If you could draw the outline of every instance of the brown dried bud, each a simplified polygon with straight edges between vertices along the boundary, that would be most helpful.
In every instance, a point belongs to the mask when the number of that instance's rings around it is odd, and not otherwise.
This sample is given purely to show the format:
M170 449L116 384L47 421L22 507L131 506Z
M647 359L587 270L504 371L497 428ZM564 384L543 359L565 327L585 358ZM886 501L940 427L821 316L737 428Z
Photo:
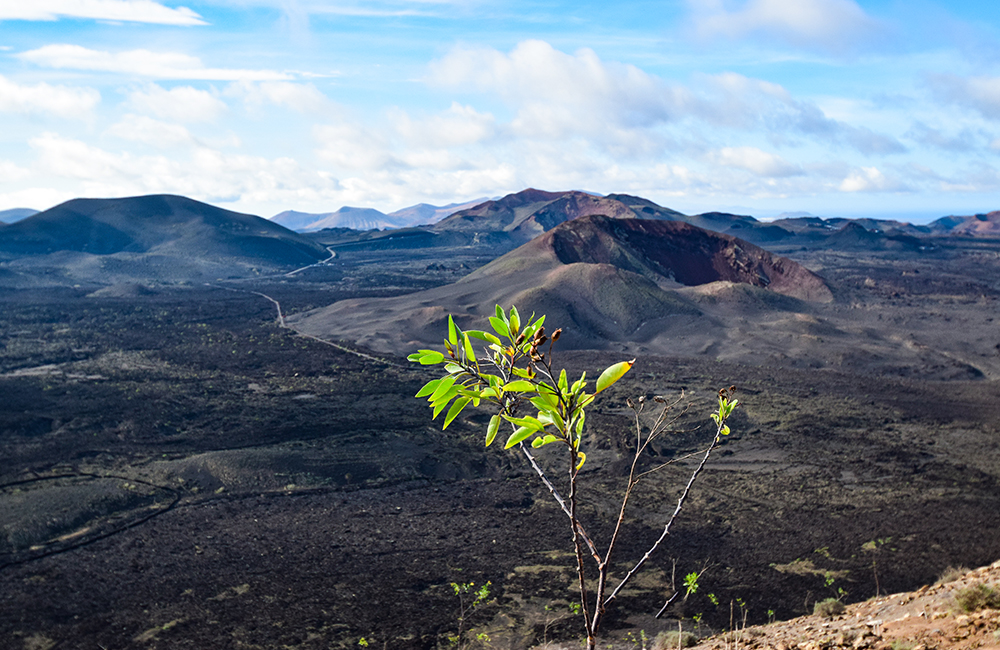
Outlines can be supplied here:
M640 396L638 399L638 402L641 406L646 401L646 397L644 396Z
M631 398L627 398L626 403L629 408L635 408L635 404Z
M525 338L525 334L522 332L517 338L515 342L515 345L519 345L523 342Z
M560 327L552 333L552 341L555 342L559 339L560 336L562 331Z
M545 330L544 326L542 326L536 332L534 337L536 340L540 340L545 338L544 336Z
M542 345L548 340L546 336L542 336L541 338L536 338L533 344L535 347Z
M664 397L658 395L653 397L653 400L658 403L665 403L666 401Z

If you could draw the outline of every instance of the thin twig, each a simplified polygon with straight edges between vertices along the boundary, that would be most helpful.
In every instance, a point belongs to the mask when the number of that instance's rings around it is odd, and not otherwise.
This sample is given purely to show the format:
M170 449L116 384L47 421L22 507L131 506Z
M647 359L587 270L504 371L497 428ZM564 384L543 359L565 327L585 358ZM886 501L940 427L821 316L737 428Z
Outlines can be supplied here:
M569 507L561 496L556 488L547 477L542 469L537 463L530 451L528 446L521 442L519 446L531 465L543 482L566 515L570 518L571 522L574 522L574 517ZM600 564L601 558L596 546L579 521L576 521L575 524L595 560Z
M725 425L725 420L720 420L716 435L712 443L705 453L699 465L692 474L684 490L678 500L675 510L665 525L662 533L651 547L630 571L626 575L605 602L608 603L612 601L623 587L644 564L667 536L669 535L671 526L677 518L690 491L697 478L707 462L711 453L717 446L721 438L722 430Z

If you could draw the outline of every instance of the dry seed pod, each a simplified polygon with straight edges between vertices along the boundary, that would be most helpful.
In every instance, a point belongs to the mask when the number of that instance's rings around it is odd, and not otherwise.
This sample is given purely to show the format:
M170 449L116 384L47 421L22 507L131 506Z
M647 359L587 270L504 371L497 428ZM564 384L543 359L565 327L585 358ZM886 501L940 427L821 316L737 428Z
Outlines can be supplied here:
M562 332L561 328L559 328L552 333L552 342L556 342L559 338Z

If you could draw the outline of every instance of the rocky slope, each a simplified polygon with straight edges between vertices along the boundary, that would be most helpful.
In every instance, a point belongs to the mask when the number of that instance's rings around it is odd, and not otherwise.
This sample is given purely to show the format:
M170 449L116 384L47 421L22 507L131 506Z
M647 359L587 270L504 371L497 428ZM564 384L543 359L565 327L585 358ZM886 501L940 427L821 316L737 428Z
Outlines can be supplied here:
M946 582L926 586L916 591L885 596L849 606L842 613L832 617L815 615L767 625L748 627L733 633L714 636L704 640L697 646L706 650L760 649L787 650L830 650L834 649L867 650L968 650L976 648L1000 648L1000 609L988 607L969 611L960 605L963 595L982 584L997 590L1000 599L1000 560L989 566L959 574Z

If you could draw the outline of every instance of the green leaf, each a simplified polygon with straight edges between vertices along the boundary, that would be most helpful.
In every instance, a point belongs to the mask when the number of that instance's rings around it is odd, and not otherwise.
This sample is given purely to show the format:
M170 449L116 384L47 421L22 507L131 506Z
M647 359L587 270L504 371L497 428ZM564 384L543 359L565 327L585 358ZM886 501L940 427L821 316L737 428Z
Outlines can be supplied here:
M721 434L727 436L730 434L730 427L727 425L723 425L722 429L721 430Z
M414 360L419 362L422 365L432 365L440 363L444 360L444 355L440 352L432 350L420 350L416 353L420 356Z
M502 336L510 338L510 332L508 328L507 323L503 320L499 318L493 317L489 318L490 323L494 330Z
M511 337L516 337L520 328L520 316L515 306L512 306L510 310L509 321L509 330Z
M545 316L543 315L531 323L529 319L530 324L525 326L523 331L527 338L532 338L538 330L543 325L545 320ZM532 315L532 320L534 317L534 312Z
M535 438L534 440L533 438L531 445L533 448L537 448L541 447L544 443L542 438Z
M507 383L503 387L504 392L535 392L536 388L534 384L525 380L516 380Z
M527 427L520 427L512 433L505 444L505 449L509 449L526 439L535 433L534 429Z
M533 431L540 432L544 431L544 429L547 423L543 422L536 418L529 416L518 418L502 416L507 420L513 424L522 427L526 427L532 429Z
M448 426L472 399L468 397L461 397L454 402L448 412L444 421L443 430L447 428Z
M558 406L558 402L554 396L550 394L539 392L537 396L530 398L530 402L540 411L552 411L556 410Z
M432 394L437 387L441 380L442 379L435 379L426 383L418 392L414 397L422 397L427 396Z
M448 363L444 366L446 371L451 374L458 374L464 372L464 368L456 363Z
M486 438L485 446L488 447L492 444L497 434L501 419L499 415L495 415L491 417L488 427Z
M453 345L457 345L458 340L456 330L455 324L451 315L448 315L448 341Z
M457 378L453 374L440 379L437 387L428 399L432 403L437 401L442 396L452 388Z
M449 402L458 395L458 388L452 388L432 404L433 414L431 419L435 419Z
M506 321L506 316L503 309L498 303L495 307L495 316L500 319Z
M598 393L611 386L629 371L635 362L635 358L630 361L620 362L609 367L604 371L598 379L595 393Z
M586 460L586 454L583 452L578 452L579 461L575 468L578 472L582 467Z
M566 371L565 369L561 370L557 385L560 392L564 394L568 389L568 383Z
M469 363L475 363L476 357L474 350L472 346L470 338L468 334L464 334L463 337L464 347L466 359Z
M479 339L498 346L501 346L501 340L494 335L488 332L474 330L472 331L466 332L470 337Z

